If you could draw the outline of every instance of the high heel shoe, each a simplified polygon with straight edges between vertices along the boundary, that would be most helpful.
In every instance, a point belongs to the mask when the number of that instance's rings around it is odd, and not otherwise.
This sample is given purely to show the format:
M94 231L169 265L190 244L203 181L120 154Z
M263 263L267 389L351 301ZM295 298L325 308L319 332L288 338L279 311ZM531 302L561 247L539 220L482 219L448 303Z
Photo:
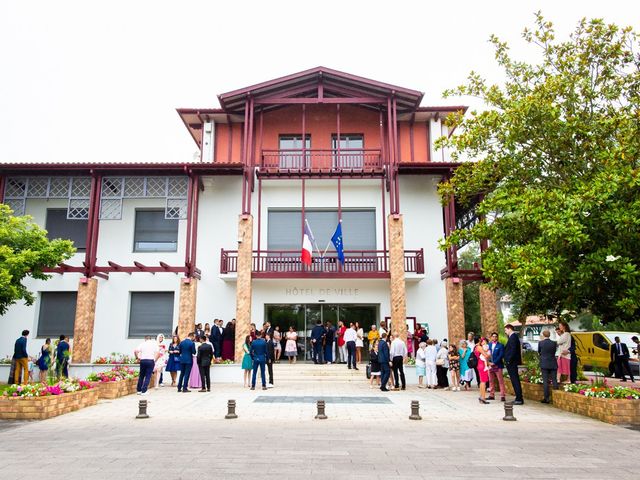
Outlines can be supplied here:
M479 402L479 403L484 404L489 404L489 402L488 401L481 399L483 398L478 398Z

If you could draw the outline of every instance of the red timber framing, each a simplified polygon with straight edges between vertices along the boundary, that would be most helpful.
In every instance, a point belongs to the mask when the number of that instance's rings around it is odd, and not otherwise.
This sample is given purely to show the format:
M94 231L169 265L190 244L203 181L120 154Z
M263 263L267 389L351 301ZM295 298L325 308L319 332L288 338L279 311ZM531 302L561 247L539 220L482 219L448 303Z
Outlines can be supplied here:
M204 188L201 179L201 175L240 175L243 168L237 164L223 164L219 165L203 164L122 164L71 163L67 164L0 164L0 200L4 200L3 186L6 178L10 176L91 176L91 184L87 234L87 246L82 267L63 263L53 268L44 269L45 273L79 273L88 278L94 277L108 279L110 273L166 273L183 274L188 278L200 278L201 272L197 265L197 239L199 194ZM185 252L185 265L169 265L161 261L156 265L146 265L138 261L133 261L133 265L121 265L109 259L105 265L97 265L100 218L100 204L102 180L103 176L145 176L151 173L155 176L171 175L175 176L184 175L188 176L187 210Z

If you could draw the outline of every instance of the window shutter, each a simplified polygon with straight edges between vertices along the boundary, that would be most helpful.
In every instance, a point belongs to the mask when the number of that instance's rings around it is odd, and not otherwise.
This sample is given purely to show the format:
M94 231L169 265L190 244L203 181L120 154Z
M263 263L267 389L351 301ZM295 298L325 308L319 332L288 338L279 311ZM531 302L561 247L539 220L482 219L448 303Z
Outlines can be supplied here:
M37 334L38 337L58 337L61 335L73 336L75 320L76 308L77 292L41 292Z
M167 335L171 334L173 326L174 292L131 292L131 299L129 325L129 338L142 337L149 335L155 336L160 333Z

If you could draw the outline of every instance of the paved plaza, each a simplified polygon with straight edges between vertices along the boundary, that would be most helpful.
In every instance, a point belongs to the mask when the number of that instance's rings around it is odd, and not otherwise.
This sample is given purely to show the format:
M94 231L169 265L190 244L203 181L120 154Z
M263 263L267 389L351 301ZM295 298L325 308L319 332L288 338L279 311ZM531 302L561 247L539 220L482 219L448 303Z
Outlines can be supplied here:
M516 422L503 422L503 404L479 405L476 391L462 392L419 390L411 385L408 390L383 394L363 381L318 381L287 381L273 389L250 391L234 384L214 384L212 393L178 393L168 386L151 392L147 397L129 396L45 421L35 422L7 422L0 424L0 462L4 478L46 476L53 479L214 478L263 478L270 479L325 478L372 479L471 478L636 478L640 452L640 432L614 426L531 402L515 409ZM315 420L314 398L326 399L328 420ZM148 399L150 419L136 421L137 403L142 398ZM422 421L408 420L411 400L420 400ZM238 419L225 421L227 399L236 399Z

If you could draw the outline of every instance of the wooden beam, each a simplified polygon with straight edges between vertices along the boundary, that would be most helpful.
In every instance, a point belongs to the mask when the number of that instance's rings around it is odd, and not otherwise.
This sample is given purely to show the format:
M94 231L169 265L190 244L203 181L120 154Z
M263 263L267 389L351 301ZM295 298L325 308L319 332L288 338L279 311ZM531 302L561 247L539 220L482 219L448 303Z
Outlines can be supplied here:
M352 104L375 103L383 104L387 100L379 97L331 97L329 98L325 97L321 99L317 98L283 98L256 99L254 104L261 105L295 104Z

